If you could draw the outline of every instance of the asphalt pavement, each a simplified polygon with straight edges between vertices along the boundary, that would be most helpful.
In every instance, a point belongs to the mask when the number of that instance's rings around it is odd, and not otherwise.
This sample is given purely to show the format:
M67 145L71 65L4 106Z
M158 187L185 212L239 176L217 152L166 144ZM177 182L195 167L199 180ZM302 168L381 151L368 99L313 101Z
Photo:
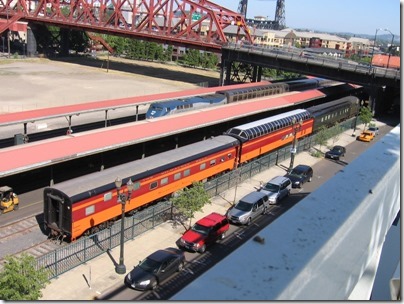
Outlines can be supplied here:
M42 290L42 296L39 300L89 300L100 299L104 296L123 285L124 277L137 263L156 250L171 247L176 247L175 243L185 230L182 226L176 225L172 222L168 221L146 232L133 240L127 241L124 246L124 262L127 271L125 275L121 275L115 272L115 263L119 261L120 247L118 246L108 253L105 253L92 260L69 271L52 280L46 288ZM211 200L212 204L209 204L204 207L202 212L198 212L193 220L193 224L198 219L212 212L216 212L224 214L233 202L258 187L262 181L266 181L275 176L280 175L284 175L290 163L289 158L281 163L266 170L238 185L236 190L234 187L227 190L219 196L213 197ZM322 159L310 155L310 153L305 151L300 153L295 156L294 164L304 164L312 166ZM336 142L329 144L346 146L357 139L352 135L352 128L341 134ZM356 132L356 136L363 127L361 124ZM298 189L292 189L292 194L297 191L301 191ZM327 147L322 147L323 152L327 151Z

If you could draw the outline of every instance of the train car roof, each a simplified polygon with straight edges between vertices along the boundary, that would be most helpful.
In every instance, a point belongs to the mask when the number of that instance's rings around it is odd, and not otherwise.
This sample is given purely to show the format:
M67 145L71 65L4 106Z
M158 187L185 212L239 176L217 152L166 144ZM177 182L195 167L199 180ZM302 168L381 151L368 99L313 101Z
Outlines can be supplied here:
M295 110L290 111L280 114L276 115L266 118L252 122L237 126L234 127L230 129L233 129L246 130L270 123L284 118L289 118L295 116L299 121L299 118L303 115L306 119L311 116L306 109L297 109Z
M107 191L115 188L114 179L119 176L125 184L130 177L134 183L135 182L145 177L151 176L159 172L180 166L180 165L199 158L236 145L238 141L232 137L221 135L206 140L154 155L109 168L93 173L56 184L52 188L58 189L74 199L80 199L80 194L85 194L89 192L94 192Z
M193 130L251 115L268 111L272 109L278 109L304 103L304 102L323 98L324 94L318 90L310 90L302 92L291 92L284 94L268 96L264 98L242 101L221 106L195 110L176 115L171 115L164 117L144 120L91 131L77 133L41 141L0 149L0 177L3 177L76 159L156 139Z
M212 94L200 95L188 97L185 97L174 99L163 101L159 101L151 103L151 106L155 105L162 106L160 105L171 106L175 106L182 105L188 103L188 104L198 102L203 102L209 99L213 98L217 100L222 100L226 97L222 94L214 93Z
M314 106L307 108L308 111L313 114L328 109L332 107L338 106L338 105L342 107L342 106L349 105L353 103L355 103L359 104L359 98L355 96L347 96L342 98L341 98L322 104Z
M293 118L296 118L297 121L301 120L303 121L308 119L313 116L306 110L299 109L290 111L253 122L242 125L229 129L226 134L232 135L244 141L250 140L261 136L264 134L268 134L282 127L289 126L293 124Z

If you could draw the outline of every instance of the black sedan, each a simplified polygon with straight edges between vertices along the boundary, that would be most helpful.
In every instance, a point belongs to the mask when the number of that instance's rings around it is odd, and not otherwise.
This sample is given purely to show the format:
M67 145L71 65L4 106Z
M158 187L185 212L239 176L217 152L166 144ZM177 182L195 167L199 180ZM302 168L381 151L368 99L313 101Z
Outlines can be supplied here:
M346 150L346 148L342 146L334 146L333 148L325 153L325 158L327 158L339 160L341 156L342 157L345 156Z
M312 180L313 174L313 170L310 166L301 164L299 164L299 165L293 168L290 172L285 175L284 176L290 179L292 183L292 188L301 188L302 186L305 182L309 182Z
M165 248L167 249L158 250L150 255L142 261L125 277L125 284L130 287L137 290L151 290L156 288L159 284L161 282L176 272L180 272L184 268L185 260L185 256L183 251L176 248Z

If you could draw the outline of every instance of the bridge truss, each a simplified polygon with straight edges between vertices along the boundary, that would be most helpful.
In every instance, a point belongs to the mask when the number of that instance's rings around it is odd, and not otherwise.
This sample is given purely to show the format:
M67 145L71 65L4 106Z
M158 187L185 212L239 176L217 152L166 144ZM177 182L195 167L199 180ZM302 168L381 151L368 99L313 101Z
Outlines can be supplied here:
M149 41L206 50L220 53L222 45L230 41L243 39L247 42L253 42L244 18L239 14L206 0L35 0L0 0L0 16L6 20L6 26L0 26L3 31L11 24L18 21L23 21L40 23L79 30L130 37L134 37ZM232 26L233 36L226 36L224 30Z

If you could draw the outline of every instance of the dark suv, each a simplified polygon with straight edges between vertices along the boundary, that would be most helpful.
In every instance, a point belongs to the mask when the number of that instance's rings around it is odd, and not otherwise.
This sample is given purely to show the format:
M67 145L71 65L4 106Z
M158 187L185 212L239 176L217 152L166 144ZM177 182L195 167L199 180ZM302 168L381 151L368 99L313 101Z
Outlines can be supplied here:
M312 180L313 174L313 170L310 166L301 164L292 169L292 171L286 174L285 177L287 177L291 180L292 184L292 188L301 188L301 187L305 182L309 182Z
M191 229L187 230L183 235L177 242L177 246L180 248L188 249L188 250L201 253L205 252L207 246L215 242L219 239L223 239L225 235L229 228L229 223L227 217L218 213L214 212L210 214L199 220L193 225Z

